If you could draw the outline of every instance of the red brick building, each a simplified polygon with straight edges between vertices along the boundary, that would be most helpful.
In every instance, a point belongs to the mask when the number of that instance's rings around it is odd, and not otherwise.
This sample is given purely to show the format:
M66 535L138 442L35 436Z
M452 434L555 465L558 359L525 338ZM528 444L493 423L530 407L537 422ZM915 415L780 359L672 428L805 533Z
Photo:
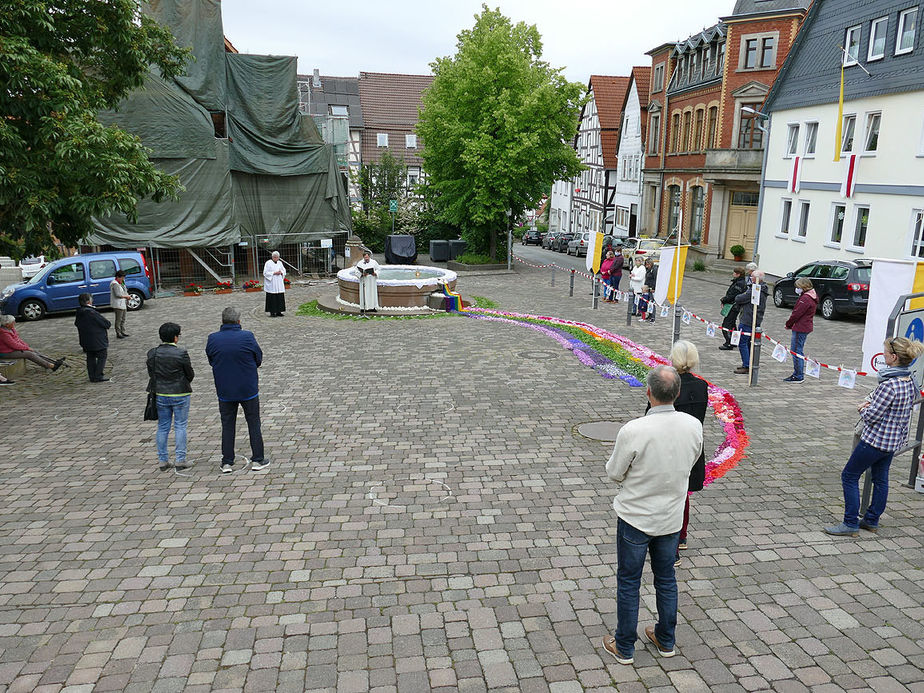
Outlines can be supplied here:
M757 115L804 18L810 0L738 0L732 15L676 44L663 44L647 52L652 59L650 100L648 106L648 139L644 174L645 214L641 227L649 235L680 237L694 247L691 259L730 257L729 247L740 244L746 248L746 258L751 258L756 231L758 202L764 135Z

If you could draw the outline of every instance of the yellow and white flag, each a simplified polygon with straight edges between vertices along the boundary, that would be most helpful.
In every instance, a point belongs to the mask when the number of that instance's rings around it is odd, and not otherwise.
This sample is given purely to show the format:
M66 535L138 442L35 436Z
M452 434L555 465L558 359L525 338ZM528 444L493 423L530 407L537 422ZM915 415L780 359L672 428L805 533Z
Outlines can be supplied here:
M655 301L660 305L666 301L674 305L681 294L683 278L688 246L683 244L682 246L663 246L660 252L660 261L654 294Z
M913 293L924 292L924 263L886 259L873 259L863 343L863 361L861 370L872 374L885 364L882 359L883 343L887 336L886 331L889 318L900 296ZM924 299L915 299L910 302L911 309L924 307ZM862 287L851 287L847 289L862 290Z
M599 272L601 261L601 257L603 234L599 232L590 232L589 236L586 260L586 269L594 274Z

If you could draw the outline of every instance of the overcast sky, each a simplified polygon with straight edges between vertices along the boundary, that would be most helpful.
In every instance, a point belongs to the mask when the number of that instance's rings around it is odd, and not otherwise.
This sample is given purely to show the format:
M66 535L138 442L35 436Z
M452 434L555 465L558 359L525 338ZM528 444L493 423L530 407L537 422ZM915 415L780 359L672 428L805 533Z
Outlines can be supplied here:
M429 63L436 57L454 54L457 33L472 26L482 3L477 0L363 0L311 2L307 0L222 0L224 35L243 53L297 55L300 73L310 73L317 67L324 75L357 76L360 71L430 74ZM543 58L554 67L564 67L567 78L585 83L591 73L625 75L633 65L651 65L645 52L665 42L683 39L733 12L734 0L668 0L640 2L591 0L495 0L487 6L496 7L513 20L536 24L543 40Z

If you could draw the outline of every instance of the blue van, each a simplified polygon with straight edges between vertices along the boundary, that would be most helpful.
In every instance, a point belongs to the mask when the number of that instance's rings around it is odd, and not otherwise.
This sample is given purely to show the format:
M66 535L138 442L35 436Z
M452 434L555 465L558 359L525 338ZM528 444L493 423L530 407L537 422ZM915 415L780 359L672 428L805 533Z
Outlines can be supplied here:
M78 306L78 298L81 293L92 293L95 307L110 305L110 284L118 268L125 272L125 286L129 293L127 304L128 310L139 310L143 305L144 301L152 296L152 275L144 256L141 252L125 250L83 254L60 259L50 263L28 281L8 286L0 292L0 313L16 315L27 321L42 319L46 312L74 311Z

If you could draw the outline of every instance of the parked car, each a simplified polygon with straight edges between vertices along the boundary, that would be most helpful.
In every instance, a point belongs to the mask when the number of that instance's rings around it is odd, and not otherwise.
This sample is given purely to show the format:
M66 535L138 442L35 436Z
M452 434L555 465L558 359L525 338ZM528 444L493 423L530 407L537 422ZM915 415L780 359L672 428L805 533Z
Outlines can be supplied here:
M522 238L522 244L525 245L535 244L536 245L542 245L543 239L542 235L537 229L532 229L525 232Z
M806 264L775 283L773 291L774 304L779 308L794 305L797 299L794 283L797 278L804 277L809 278L818 297L819 308L824 319L834 319L840 314L865 314L868 301L872 265L870 261L862 260L820 260Z
M552 250L552 245L557 237L563 232L559 230L557 231L552 231L546 234L542 241L541 247Z
M582 256L586 256L587 252L587 247L590 241L590 232L583 232L579 234L575 234L573 238L568 243L566 251L568 255Z
M626 238L622 250L623 256L630 261L637 257L641 257L645 259L651 258L655 263L659 262L661 249L665 244L665 240L657 238Z
M65 258L49 263L27 282L7 286L0 294L0 312L19 316L28 321L41 319L47 312L75 310L78 306L78 296L82 293L92 293L95 306L108 306L110 302L110 284L118 268L126 272L125 285L129 295L127 302L128 310L137 310L152 296L153 276L143 254L139 252L126 250L84 254Z
M573 238L575 234L569 233L561 233L553 242L551 249L557 252L566 252L568 244Z
M22 272L23 280L30 279L41 271L47 264L44 254L39 256L32 256L21 259L18 266Z

